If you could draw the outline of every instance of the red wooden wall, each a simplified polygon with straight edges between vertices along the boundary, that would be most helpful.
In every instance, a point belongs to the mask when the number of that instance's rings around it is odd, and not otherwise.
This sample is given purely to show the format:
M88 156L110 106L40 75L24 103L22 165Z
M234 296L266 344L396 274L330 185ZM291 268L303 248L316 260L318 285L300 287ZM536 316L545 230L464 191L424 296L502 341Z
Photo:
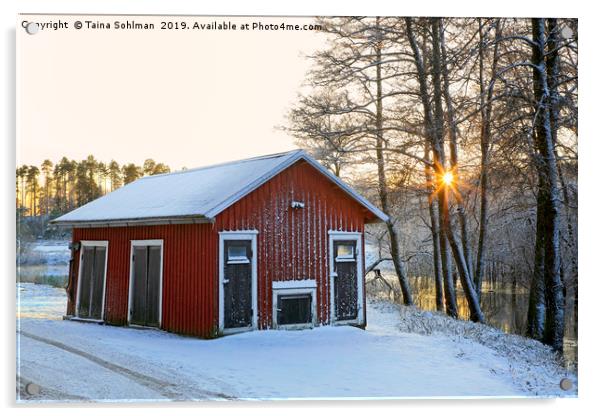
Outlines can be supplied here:
M216 229L220 231L255 229L259 231L257 238L258 252L258 323L261 328L271 327L272 318L272 281L288 280L317 279L317 292L318 321L323 324L329 322L329 289L328 230L364 232L365 209L319 172L306 162L300 161L222 212L216 219ZM291 209L291 201L297 201L305 203L304 209Z
M212 224L185 224L183 225L171 225L74 229L73 240L109 240L106 287L105 292L105 320L110 323L120 325L127 324L127 317L129 286L131 240L164 239L163 268L163 295L162 328L174 332L205 337L210 337L216 321L217 283L217 245ZM77 275L79 256L79 252L73 269ZM71 304L68 313L73 313L75 307Z
M285 280L317 279L317 291L318 319L321 324L329 321L329 293L328 230L364 232L364 223L372 215L305 161L300 161L219 214L214 224L195 224L73 229L73 241L90 240L109 240L105 308L105 321L119 325L127 323L131 240L164 239L162 328L174 332L204 337L215 336L218 324L218 253L219 231L255 229L259 231L257 238L259 327L268 328L272 321L272 281ZM305 203L304 209L291 209L292 200ZM73 314L74 305L68 304L68 314ZM79 252L73 269L77 275Z

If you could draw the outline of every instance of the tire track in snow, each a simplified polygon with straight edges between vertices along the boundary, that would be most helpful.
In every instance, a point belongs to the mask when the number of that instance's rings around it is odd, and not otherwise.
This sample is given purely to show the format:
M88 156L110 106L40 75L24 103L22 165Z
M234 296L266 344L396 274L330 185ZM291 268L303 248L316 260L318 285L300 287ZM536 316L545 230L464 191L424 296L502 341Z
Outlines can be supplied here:
M131 379L135 382L155 391L166 398L177 401L218 398L231 400L236 398L219 392L210 391L198 388L192 385L186 386L189 394L178 391L178 385L149 376L108 361L84 351L78 349L57 341L26 332L21 330L16 332L19 334L40 342L47 344L84 358L109 370Z

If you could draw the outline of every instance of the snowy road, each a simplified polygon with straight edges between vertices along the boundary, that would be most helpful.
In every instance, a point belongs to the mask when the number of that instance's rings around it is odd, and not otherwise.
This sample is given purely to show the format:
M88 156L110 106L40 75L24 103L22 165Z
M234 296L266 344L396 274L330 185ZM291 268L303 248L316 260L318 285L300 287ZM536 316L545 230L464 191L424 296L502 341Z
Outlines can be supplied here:
M79 384L68 391L75 391L76 394L69 393L66 395L75 400L88 400L95 397L103 398L108 394L109 399L122 400L166 399L171 400L184 400L217 398L230 399L231 397L220 393L201 390L192 385L178 385L171 382L175 377L169 377L170 381L161 380L113 363L103 359L92 353L78 349L51 339L20 331L22 348L25 341L25 348L39 349L40 355L44 355L48 352L55 355L56 361L46 362L46 366L41 366L38 361L28 368L38 376L60 377L60 386L52 386L64 389L65 384ZM39 384L46 391L48 384L55 385L56 381L45 380ZM87 391L81 392L82 387L87 390L88 386L99 389L91 394ZM50 388L53 395L60 395L58 389ZM69 364L65 368L65 355L69 357ZM84 383L81 377L84 373L87 377ZM99 376L98 380L88 378L90 376ZM133 388L124 388L125 384L130 384ZM112 380L107 384L107 378ZM27 368L27 363L22 368ZM30 379L24 379L31 383Z
M349 327L326 327L302 331L258 331L209 340L184 337L155 330L144 330L48 319L21 317L18 340L18 371L21 387L31 381L42 386L38 396L21 395L20 400L105 401L160 400L208 400L308 398L463 396L518 396L533 395L517 383L513 366L517 365L492 349L468 340L462 341L439 335L423 335L400 332L399 327L400 318L398 310L369 301L367 331ZM561 394L553 390L558 381L554 373L545 394Z

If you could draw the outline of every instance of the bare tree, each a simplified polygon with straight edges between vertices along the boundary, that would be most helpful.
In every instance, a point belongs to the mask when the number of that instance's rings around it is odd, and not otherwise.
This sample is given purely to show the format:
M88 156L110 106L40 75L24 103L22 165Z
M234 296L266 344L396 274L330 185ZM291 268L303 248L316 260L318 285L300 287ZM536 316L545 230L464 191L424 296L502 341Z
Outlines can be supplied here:
M395 75L391 68L398 59L387 51L385 46L387 29L380 17L372 18L353 18L323 19L320 24L332 35L334 46L315 55L316 67L310 75L311 84L316 88L322 88L327 93L315 94L301 101L301 105L291 111L292 129L299 141L311 145L317 141L323 143L318 149L334 149L335 162L327 162L327 166L334 166L334 174L340 174L340 166L343 160L362 154L376 166L378 197L381 208L385 213L390 214L386 151L387 143L385 135L396 127L389 124L384 111L384 101L396 95L395 90L384 91L384 82ZM400 243L394 217L386 223L390 241L391 260L394 266L405 304L413 304L412 296L400 252ZM336 94L332 93L332 88L346 89L346 93ZM347 91L352 88L356 91L352 94Z
M288 130L330 170L349 179L355 171L362 171L356 180L392 219L377 231L386 233L389 249L370 265L372 270L384 261L391 261L405 302L411 301L412 290L406 275L419 273L434 281L436 308L456 317L467 312L459 310L457 296L465 297L472 321L485 322L480 296L484 286L493 291L499 283L530 289L530 305L526 324L528 334L558 348L562 335L560 316L565 300L562 291L577 286L577 181L577 40L559 36L560 28L567 27L576 33L577 21L568 19L440 18L357 18L319 18L328 46L311 57L315 64L297 104L290 112Z

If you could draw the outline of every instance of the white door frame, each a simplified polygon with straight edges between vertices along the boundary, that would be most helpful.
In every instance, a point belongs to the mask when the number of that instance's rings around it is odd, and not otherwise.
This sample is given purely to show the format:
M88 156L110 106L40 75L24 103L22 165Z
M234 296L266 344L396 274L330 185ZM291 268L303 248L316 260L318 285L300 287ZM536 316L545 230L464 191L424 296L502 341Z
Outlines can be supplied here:
M162 325L163 289L163 270L164 248L163 240L161 239L149 240L131 240L130 251L130 270L128 292L128 314L127 321L129 326L132 314L132 303L133 291L132 293L134 270L134 246L160 246L161 250L160 261L160 271L159 294L159 329Z
M258 324L257 276L257 240L258 230L240 230L238 231L225 231L219 232L219 280L218 284L219 294L219 332L224 334L239 332L256 329ZM252 259L251 258L252 298L252 323L251 327L237 328L224 328L224 262L225 260L224 245L225 240L247 240L251 241Z
M365 324L364 313L364 284L362 238L362 233L356 232L348 232L328 230L329 240L329 260L330 294L330 323L334 325L354 324L361 325ZM358 309L357 314L357 319L353 320L336 320L334 281L336 277L334 259L335 255L334 250L334 241L356 241L356 245L357 271L356 275L357 279L357 290L358 296L357 305Z
M104 321L105 302L107 269L109 253L108 248L109 242L106 240L82 240L80 243L80 247L78 271L78 277L76 297L75 313L74 314L76 318L84 320L97 321ZM102 307L101 316L100 320L79 317L78 313L80 302L81 275L83 268L82 269L83 262L83 249L85 246L92 247L105 247L105 260L103 280Z

